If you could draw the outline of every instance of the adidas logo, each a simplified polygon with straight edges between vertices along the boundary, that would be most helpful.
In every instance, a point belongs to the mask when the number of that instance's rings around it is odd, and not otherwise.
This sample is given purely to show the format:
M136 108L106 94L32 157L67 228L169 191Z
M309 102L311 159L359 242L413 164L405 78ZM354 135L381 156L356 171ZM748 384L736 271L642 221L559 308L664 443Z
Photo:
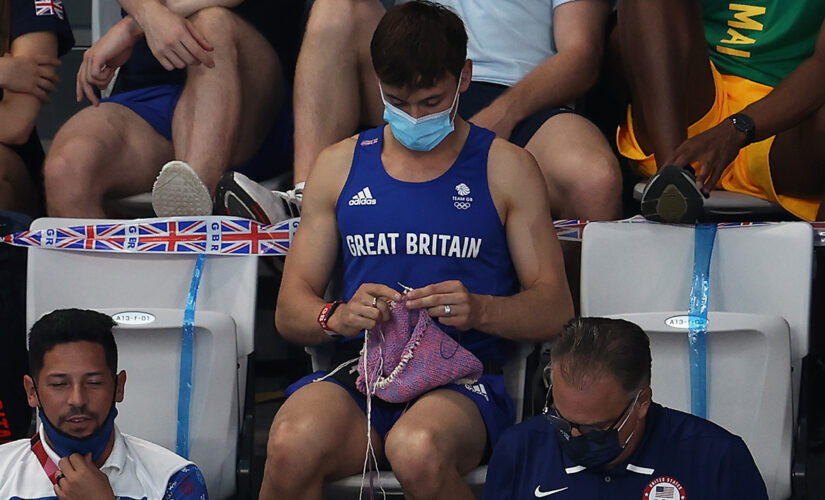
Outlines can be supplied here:
M372 195L369 187L366 187L361 190L348 201L349 206L368 205L376 205L377 201Z
M465 384L465 388L471 391L484 397L489 402L489 397L486 390L485 385L478 383L474 384Z

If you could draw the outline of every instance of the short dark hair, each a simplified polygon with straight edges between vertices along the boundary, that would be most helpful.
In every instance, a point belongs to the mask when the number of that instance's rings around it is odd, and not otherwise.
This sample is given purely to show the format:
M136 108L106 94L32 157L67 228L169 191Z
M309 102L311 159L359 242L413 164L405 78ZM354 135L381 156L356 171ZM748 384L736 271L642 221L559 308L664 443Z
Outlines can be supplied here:
M43 367L44 355L56 345L74 342L86 341L98 344L103 347L108 368L115 374L117 367L117 349L112 331L115 323L110 316L93 310L71 309L64 309L51 312L40 318L32 327L29 334L29 366L31 375L36 381Z
M551 366L556 363L567 382L581 387L588 385L593 379L607 373L615 376L623 390L628 394L632 394L650 384L652 363L649 340L646 334L638 325L625 320L593 317L587 318L577 317L567 322L551 350Z
M370 47L374 69L380 81L394 86L407 87L414 89L432 87L436 81L450 74L459 78L466 59L467 47L467 35L462 20L453 12L447 8L428 1L417 0L405 3L392 8L383 16L374 33Z

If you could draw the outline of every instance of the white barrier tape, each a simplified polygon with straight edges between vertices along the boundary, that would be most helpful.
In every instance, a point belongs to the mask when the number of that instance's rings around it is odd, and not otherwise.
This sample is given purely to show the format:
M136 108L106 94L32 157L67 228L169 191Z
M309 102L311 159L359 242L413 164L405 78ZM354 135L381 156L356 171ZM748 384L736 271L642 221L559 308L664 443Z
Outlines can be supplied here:
M91 225L25 231L4 236L1 241L12 245L86 251L165 254L270 255L286 255L299 220L291 219L270 225L265 225L246 219L216 216L200 217L181 217L148 219Z
M278 256L286 255L300 220L296 218L285 220L268 226L252 220L221 216L143 219L113 223L25 231L3 236L0 242L20 246L90 251L166 254L269 255ZM584 229L589 222L585 220L556 220L554 224L559 239L566 241L581 241ZM811 222L814 233L814 246L825 246L825 222ZM775 222L718 223L718 229L776 224ZM657 224L638 215L631 218L612 222Z

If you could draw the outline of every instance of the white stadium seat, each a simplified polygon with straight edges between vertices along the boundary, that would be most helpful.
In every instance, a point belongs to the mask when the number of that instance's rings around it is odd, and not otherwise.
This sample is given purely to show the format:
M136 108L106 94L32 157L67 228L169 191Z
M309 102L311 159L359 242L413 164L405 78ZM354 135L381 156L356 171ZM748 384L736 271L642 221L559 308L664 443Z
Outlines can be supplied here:
M708 335L708 418L744 438L765 480L772 500L790 497L794 416L800 397L802 358L807 354L812 264L812 232L809 224L789 223L718 229L711 262ZM686 323L693 272L694 232L693 227L635 223L593 223L585 228L582 252L581 315L621 317L638 323L651 337L654 400L679 410L690 411L688 347Z
M128 374L125 399L120 408L118 424L123 431L175 450L182 323L196 257L192 255L157 255L77 251L30 248L28 264L27 321L28 328L41 316L55 309L72 307L95 309L111 315L121 313L121 322L115 331L122 367ZM248 359L254 348L254 323L257 281L257 256L210 256L206 258L196 306L189 442L190 458L202 469L212 498L227 498L235 493L237 450L245 405ZM32 223L32 230L122 221L82 219L41 218Z

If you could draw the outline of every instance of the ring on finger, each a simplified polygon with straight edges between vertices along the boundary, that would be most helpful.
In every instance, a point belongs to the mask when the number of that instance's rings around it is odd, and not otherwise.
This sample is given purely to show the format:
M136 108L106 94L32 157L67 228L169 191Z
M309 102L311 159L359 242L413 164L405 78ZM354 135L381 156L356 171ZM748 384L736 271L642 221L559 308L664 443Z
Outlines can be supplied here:
M57 472L59 473L55 475L55 480L58 486L60 485L60 480L61 480L66 476L61 472Z
M451 314L451 305L448 304L444 306L444 310L445 316L450 316Z
M372 307L377 307L378 297L374 296L372 299L372 304L371 302Z

